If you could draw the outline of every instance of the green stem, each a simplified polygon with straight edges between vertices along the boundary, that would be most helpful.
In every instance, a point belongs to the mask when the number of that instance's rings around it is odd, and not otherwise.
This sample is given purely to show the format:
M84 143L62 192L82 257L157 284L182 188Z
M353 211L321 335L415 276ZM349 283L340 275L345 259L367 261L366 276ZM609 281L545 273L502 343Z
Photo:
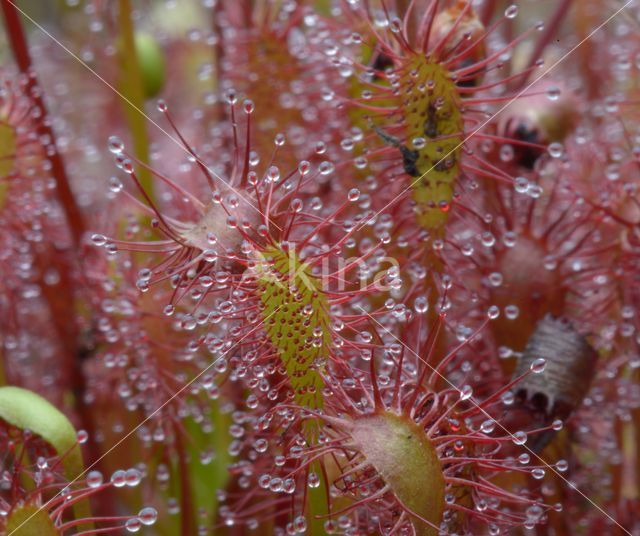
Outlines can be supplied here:
M123 104L133 142L135 155L142 163L149 164L149 139L146 127L144 108L145 103L143 79L135 42L134 25L131 16L131 0L119 0L119 24L121 31L121 37L122 47L120 52L122 69L121 90L128 100ZM153 183L150 171L139 165L136 173L142 186L149 196L153 200Z
M180 481L181 525L181 534L194 534L195 530L194 523L194 513L192 491L191 477L187 458L187 454L182 436L183 432L178 425L174 425L174 429L178 466L177 468Z

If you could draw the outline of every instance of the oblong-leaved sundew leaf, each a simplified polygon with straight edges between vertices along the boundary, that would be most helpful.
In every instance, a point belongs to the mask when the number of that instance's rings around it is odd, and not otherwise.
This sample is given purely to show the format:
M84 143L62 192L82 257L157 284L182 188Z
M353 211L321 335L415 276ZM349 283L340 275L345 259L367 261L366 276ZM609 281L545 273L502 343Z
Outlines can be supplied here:
M400 78L401 106L405 124L407 145L402 152L404 170L410 177L414 200L417 205L417 220L420 225L428 229L437 229L443 227L447 219L447 212L453 196L454 184L460 171L458 162L464 127L456 86L443 66L424 57L416 55Z
M6 179L13 169L17 150L17 135L15 130L9 123L5 121L0 113L0 209L3 205L8 183Z
M5 529L7 535L26 536L59 536L60 533L51 519L47 511L38 507L37 505L25 503L12 509L8 517Z
M437 533L434 527L439 525L444 511L445 481L437 451L423 430L414 422L404 417L388 411L381 411L373 415L367 416L354 422L352 433L353 442L358 446L366 464L372 465L405 510L412 513L411 521L416 535L425 536L433 536ZM428 521L430 526L420 520Z
M297 404L312 409L323 408L322 390L324 383L318 367L326 360L329 351L331 339L329 328L328 300L322 290L321 281L310 274L309 266L301 261L293 249L286 251L277 246L270 246L262 252L263 258L256 268L259 272L257 282L261 301L263 306L262 315L265 329L284 366Z

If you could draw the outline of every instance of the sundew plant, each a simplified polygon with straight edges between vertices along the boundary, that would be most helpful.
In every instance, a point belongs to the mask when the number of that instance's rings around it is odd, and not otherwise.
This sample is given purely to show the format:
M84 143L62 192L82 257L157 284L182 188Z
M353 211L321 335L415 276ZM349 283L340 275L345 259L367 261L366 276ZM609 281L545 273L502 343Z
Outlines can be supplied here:
M640 1L633 0L336 0L0 0L0 536L126 535L189 536L393 535L398 536L640 536Z

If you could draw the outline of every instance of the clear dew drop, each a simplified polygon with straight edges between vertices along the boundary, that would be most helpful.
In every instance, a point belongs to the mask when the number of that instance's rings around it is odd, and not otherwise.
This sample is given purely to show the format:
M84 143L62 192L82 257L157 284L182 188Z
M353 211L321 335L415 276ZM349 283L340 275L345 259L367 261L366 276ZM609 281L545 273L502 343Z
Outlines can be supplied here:
M506 144L501 147L499 153L500 160L503 162L510 162L514 159L515 153L514 147L510 144Z
M105 245L107 243L107 239L104 235L100 234L94 234L91 236L91 240L93 244L100 247Z
M280 171L278 167L274 166L270 166L268 170L267 171L267 176L269 180L273 182L277 182L280 178Z
M302 200L298 198L291 200L291 204L290 206L293 212L294 212L298 213L302 211L304 205L303 204Z
M354 142L352 138L346 138L341 141L340 145L341 145L342 149L348 152L352 151L354 147Z
M218 256L216 251L211 249L208 249L203 251L202 256L205 261L211 263L216 261ZM212 239L216 237L212 237L207 239L210 243Z
M506 9L504 13L505 17L509 19L514 19L518 14L518 6L514 4L513 4L506 8Z
M424 314L428 311L429 307L428 298L425 296L417 296L414 302L414 307L415 311L419 314Z
M495 427L495 422L493 419L489 419L487 420L486 420L481 424L480 429L483 433L488 434L492 433L494 431Z
M157 521L158 513L156 509L152 507L145 507L140 510L138 514L138 518L141 523L146 526L152 525Z
M470 244L467 243L462 246L461 251L462 255L466 256L468 257L473 255L474 251L474 247Z
M527 178L525 177L520 176L515 178L514 182L514 186L515 190L519 193L526 194L529 188L529 182Z
M335 167L333 163L329 161L324 161L319 165L318 169L321 175L328 175L334 171Z
M116 177L111 177L108 182L109 186L109 190L114 193L118 193L123 190L123 185L121 181Z
M489 232L483 232L481 235L481 241L482 245L488 248L494 247L496 240L493 234Z
M519 445L523 445L525 444L527 440L527 436L526 432L522 431L518 431L513 434L512 440L514 444Z
M502 285L503 281L503 277L501 273L497 272L492 272L488 277L489 282L492 287L498 287Z
M511 391L507 391L501 395L501 400L503 404L508 406L513 404L515 400L515 396L513 392Z
M308 174L310 172L311 166L310 162L304 160L299 163L298 168L299 173L303 176Z
M128 520L127 520L125 524L125 529L129 532L134 533L139 532L142 527L142 524L138 518L132 518Z
M526 513L528 520L533 521L537 521L543 516L544 510L540 505L534 504L527 508Z
M243 105L243 109L246 114L251 114L255 109L255 105L253 101L248 99L244 101Z
M519 310L518 306L514 305L509 305L505 307L505 315L507 319L511 320L515 320L519 315Z
M103 476L101 472L93 470L88 473L86 479L86 485L90 488L96 488L103 484Z
M110 136L108 140L108 148L110 152L117 155L122 153L124 149L124 144L120 138L116 136Z
M547 88L546 93L547 98L552 101L556 101L560 98L561 94L561 90L559 87L555 86L550 86L552 87Z
M76 437L79 444L83 444L87 442L89 435L87 431L85 430L78 430Z
M126 486L126 472L123 470L116 470L112 475L110 480L114 487L119 488Z
M237 102L237 94L235 90L236 89L230 88L225 93L224 98L228 104L233 105Z
M549 154L552 158L561 158L564 152L564 148L562 144L558 142L554 142L550 144L549 145L547 149Z
M348 197L347 195L349 201L352 202L358 201L360 197L360 190L356 188L352 188L348 193Z
M530 370L534 373L538 374L543 373L546 367L546 360L543 358L538 358L533 361L530 366Z
M142 475L140 471L134 468L130 468L125 473L125 482L128 487L136 487L140 483L142 479Z
M307 481L309 487L312 488L318 488L320 485L320 479L316 473L314 472L310 472Z
M135 172L134 166L132 161L128 159L124 159L122 163L122 170L126 173L130 175L131 175Z
M531 473L534 479L539 480L540 480L545 477L545 473L544 469L540 468L535 468L531 470Z
M412 140L412 144L415 149L421 149L425 147L426 143L426 139L422 137L417 137Z

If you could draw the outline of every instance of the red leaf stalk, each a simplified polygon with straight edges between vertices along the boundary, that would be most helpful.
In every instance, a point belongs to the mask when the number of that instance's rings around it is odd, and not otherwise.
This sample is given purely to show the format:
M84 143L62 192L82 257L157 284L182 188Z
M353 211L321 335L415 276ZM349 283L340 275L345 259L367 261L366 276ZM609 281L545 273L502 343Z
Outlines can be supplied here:
M28 79L27 92L40 113L38 121L38 132L41 137L51 140L51 147L56 148L55 137L47 111L33 66L19 14L15 4L10 0L0 0L5 21L5 26L15 61L19 69ZM82 215L72 192L61 155L56 149L47 155L51 165L52 174L56 182L58 196L64 210L75 245L79 245L85 227Z

